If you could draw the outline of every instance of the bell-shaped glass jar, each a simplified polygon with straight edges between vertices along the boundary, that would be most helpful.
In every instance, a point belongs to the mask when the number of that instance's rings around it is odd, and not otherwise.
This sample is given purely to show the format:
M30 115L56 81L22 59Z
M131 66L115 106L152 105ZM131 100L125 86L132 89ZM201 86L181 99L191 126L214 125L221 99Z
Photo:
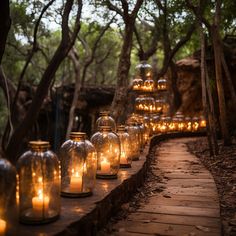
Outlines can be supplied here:
M139 129L136 125L135 123L131 122L130 121L127 127L127 131L130 137L130 142L131 156L133 161L135 161L139 160L140 152L140 133Z
M206 124L207 124L206 120L204 116L201 116L200 119L199 124L199 128L202 129L206 128Z
M99 113L101 114L100 115L96 122L96 129L97 131L101 129L99 128L102 126L110 126L113 132L117 131L116 130L116 123L114 119L109 115L109 111L103 111Z
M143 91L152 92L155 90L155 83L152 79L148 79L144 81L143 85L142 89L143 87Z
M183 129L187 132L191 132L192 128L192 121L191 117L187 117L189 116L185 117L185 121L184 119L185 125L185 129Z
M169 125L171 121L171 118L170 117L162 116L160 120L160 126L159 128L161 133L165 133L169 131Z
M174 116L171 121L169 125L169 131L173 132L178 130L179 119L175 116Z
M195 132L199 130L199 118L195 116L195 117L192 118L192 131Z
M137 76L138 76L144 81L148 79L151 79L152 77L152 66L145 61L143 61L135 67L136 75Z
M165 103L166 103L164 99L156 99L155 102L155 111L159 113L162 113L163 111L163 107Z
M162 78L158 80L157 83L157 90L160 91L166 91L168 88L168 84L166 79Z
M97 152L97 171L96 176L97 178L106 179L112 179L117 178L118 170L119 172L120 158L120 141L118 135L113 132L112 131L110 126L100 126L100 131L96 132L91 138L91 141L93 145L94 145Z
M142 90L143 85L143 81L141 77L137 76L139 77L135 77L137 78L133 79L132 84L132 89L136 91L138 91Z
M55 220L59 217L60 211L60 179L59 162L56 154L49 150L49 142L43 141L30 141L29 146L30 150L25 152L19 159L17 163L17 168L19 180L19 218L22 223L31 224L41 224L50 222Z
M144 109L144 103L145 99L144 96L141 95L135 99L135 109L139 111L145 110Z
M16 230L14 227L17 221L16 197L16 173L15 169L10 163L10 162L5 159L1 158L1 155L0 157L0 234L1 236L8 235L16 235L18 234L14 231Z
M59 151L59 157L61 164L61 195L67 197L84 197L88 196L92 194L95 182L97 161L95 148L90 141L86 140L86 134L81 132L72 132L70 135L70 139L63 143Z
M121 151L120 158L120 167L123 168L129 168L131 167L132 159L131 155L130 138L129 134L126 132L125 127L124 125L119 125L117 129L117 135L119 136L120 142Z

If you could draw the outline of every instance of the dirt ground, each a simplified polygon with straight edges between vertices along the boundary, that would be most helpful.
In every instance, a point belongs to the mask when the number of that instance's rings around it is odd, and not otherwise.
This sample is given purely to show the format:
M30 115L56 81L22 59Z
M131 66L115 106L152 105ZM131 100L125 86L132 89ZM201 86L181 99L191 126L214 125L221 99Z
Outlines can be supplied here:
M189 142L188 145L189 151L199 157L202 162L205 166L212 174L214 179L217 186L220 202L221 217L224 236L236 236L236 140L233 140L233 144L230 146L223 146L222 140L218 142L219 146L219 155L215 157L210 157L209 152L208 143L206 138L202 138L194 142Z

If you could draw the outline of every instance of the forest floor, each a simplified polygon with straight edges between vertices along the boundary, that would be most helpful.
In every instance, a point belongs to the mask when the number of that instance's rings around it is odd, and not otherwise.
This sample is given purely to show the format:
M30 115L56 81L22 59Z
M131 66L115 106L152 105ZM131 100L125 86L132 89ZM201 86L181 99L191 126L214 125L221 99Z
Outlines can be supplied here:
M233 140L233 144L230 146L223 146L222 140L218 142L219 146L219 155L215 157L211 157L209 153L208 143L206 138L201 138L196 141L188 143L189 151L196 155L211 173L215 181L217 188L219 196L220 204L221 218L223 229L223 236L235 236L236 234L236 140Z

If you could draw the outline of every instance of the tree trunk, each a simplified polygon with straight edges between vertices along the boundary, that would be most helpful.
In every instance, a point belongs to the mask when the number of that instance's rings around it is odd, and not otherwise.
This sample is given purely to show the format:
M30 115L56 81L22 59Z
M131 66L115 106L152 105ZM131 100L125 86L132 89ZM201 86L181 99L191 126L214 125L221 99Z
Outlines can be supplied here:
M224 145L230 145L231 141L227 125L226 107L224 91L222 79L222 73L221 54L222 52L219 35L218 26L214 25L213 24L212 29L213 45L214 51L215 69L215 73L217 89L219 106L220 116L220 122L221 130L224 142Z
M200 22L200 31L201 49L201 76L202 94L202 98L203 112L207 122L206 128L207 130L207 135L210 152L210 155L213 156L214 154L212 139L211 128L210 129L211 123L210 121L209 123L209 104L207 99L206 80L206 59L205 40L205 36Z
M221 57L222 65L225 73L227 84L228 82L228 87L230 92L232 103L233 101L233 105L236 109L236 95L234 85L232 81L231 75L227 64L225 59L224 52L222 52Z
M128 87L128 77L130 66L130 59L132 44L133 33L134 27L133 25L126 25L125 29L124 40L120 56L117 73L117 82L115 94L112 103L111 108L112 114L115 120L119 123L123 123L125 118L120 116L123 112L127 101L126 100L127 93Z
M73 98L69 113L68 123L66 135L66 139L68 139L70 134L71 133L74 121L74 116L75 110L78 100L81 87L80 70L79 66L78 59L75 58L75 55L72 55L71 57L74 65L75 71L75 87L74 89ZM72 50L71 53L72 54L73 54Z

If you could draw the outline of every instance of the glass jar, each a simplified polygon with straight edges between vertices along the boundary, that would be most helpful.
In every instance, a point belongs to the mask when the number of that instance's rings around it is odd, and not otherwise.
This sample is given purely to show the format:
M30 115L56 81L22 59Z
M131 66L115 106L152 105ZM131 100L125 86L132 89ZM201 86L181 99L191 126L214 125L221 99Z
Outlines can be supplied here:
M141 77L137 76L134 80L133 78L132 84L132 88L135 92L136 91L142 90L143 85L143 81Z
M148 79L144 81L143 86L143 90L149 92L153 92L155 88L155 84L153 80L152 79Z
M167 80L163 78L162 78L158 80L157 83L157 87L158 91L166 91L168 86L167 84Z
M1 236L8 235L17 235L14 228L15 225L17 220L16 198L16 173L15 169L11 164L10 162L5 159L1 158L1 155L0 157L0 234Z
M109 115L109 111L103 111L99 113L101 114L100 115L96 122L96 129L98 132L99 128L99 127L104 126L110 126L113 132L117 131L116 130L116 123L114 119Z
M195 132L199 130L199 118L195 116L195 117L192 118L192 131Z
M140 152L140 135L139 130L135 123L130 122L127 127L127 131L130 137L130 145L132 161L136 161L139 160Z
M59 151L59 156L61 163L61 177L62 175L61 184L61 195L67 197L84 197L92 195L93 190L95 182L97 161L95 148L90 141L86 140L86 133L80 132L72 132L70 135L70 139L63 143Z
M145 61L143 61L135 67L136 76L142 77L140 78L144 81L151 78L152 76L152 66Z
M155 102L155 111L159 113L162 113L163 109L163 105L165 104L165 100L163 99L156 99Z
M171 119L170 117L162 116L160 120L160 131L161 133L165 133L168 132L169 128L169 126Z
M169 131L177 131L178 130L179 120L176 116L174 116L171 121L169 125Z
M144 109L144 102L145 98L144 97L140 95L140 96L135 99L135 109L139 111L145 110Z
M49 150L49 142L43 141L30 141L29 146L30 150L26 151L19 159L17 163L17 168L19 180L19 212L20 222L28 224L41 224L50 222L55 220L59 217L60 211L60 180L59 163L56 154Z
M143 118L143 123L145 130L145 138L144 138L147 143L148 140L151 132L150 129L151 129L150 126L151 128L150 124L150 120L149 116L145 115Z
M110 126L100 126L100 131L96 132L91 138L91 141L95 147L95 148L97 152L97 171L96 176L97 178L106 179L112 179L117 178L118 170L119 172L120 156L120 143L118 135L117 135L113 132L112 131Z
M191 132L192 128L192 121L191 117L185 117L185 122L184 120L185 124L185 131L187 132Z
M200 117L199 128L202 129L206 128L206 122L207 124L205 117L203 116Z
M125 127L124 125L119 125L117 129L117 135L119 136L120 142L121 151L120 158L120 167L123 168L129 168L131 167L132 159L130 152L131 152L130 147L130 137L128 133L126 132Z

